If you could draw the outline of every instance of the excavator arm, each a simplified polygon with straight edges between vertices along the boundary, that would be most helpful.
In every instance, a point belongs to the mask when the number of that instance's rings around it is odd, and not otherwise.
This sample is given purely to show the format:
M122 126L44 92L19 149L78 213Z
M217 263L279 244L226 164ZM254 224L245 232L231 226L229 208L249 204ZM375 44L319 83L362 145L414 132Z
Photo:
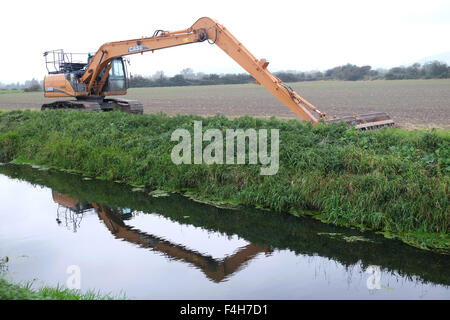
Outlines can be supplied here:
M203 17L198 20L188 29L171 32L159 30L151 37L107 43L102 46L92 58L85 72L80 78L80 82L86 83L88 91L98 95L101 91L106 79L97 80L101 72L115 59L123 56L140 53L187 44L206 41L219 47L251 75L255 78L256 82L262 85L303 120L316 123L321 119L326 119L325 114L321 112L278 78L267 69L269 63L264 59L258 59L254 56L223 26L211 18Z

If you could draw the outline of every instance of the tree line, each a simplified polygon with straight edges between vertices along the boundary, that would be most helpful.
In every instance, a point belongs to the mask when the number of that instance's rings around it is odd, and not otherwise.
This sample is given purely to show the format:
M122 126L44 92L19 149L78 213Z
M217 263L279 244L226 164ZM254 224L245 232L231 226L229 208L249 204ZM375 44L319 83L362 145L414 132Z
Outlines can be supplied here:
M37 79L33 78L32 80L27 80L23 83L18 82L14 83L4 84L0 82L0 90L22 90L25 92L41 91L43 87L43 80L39 81Z
M179 86L199 85L238 84L245 84L254 81L253 77L247 74L221 74L223 75L214 74L194 73L192 69L188 68L181 71L181 73L171 77L166 77L163 71L158 71L153 76L147 77L139 75L130 77L129 82L130 87L156 87Z
M422 64L416 63L407 67L396 67L389 69L380 69L374 70L370 65L362 66L348 64L332 68L325 71L313 71L309 72L289 71L274 72L275 75L285 82L317 81L318 80L341 80L346 81L369 80L383 79L387 80L408 79L423 79L450 78L450 66L443 62L435 61ZM194 73L192 69L188 68L181 71L180 74L170 77L165 76L162 71L158 71L155 75L147 77L138 75L130 78L130 87L152 87L175 86L204 85L231 84L238 84L251 83L255 81L253 77L247 74L212 74Z
M450 78L450 66L443 62L437 61L432 61L422 65L418 63L405 67L402 66L389 69L372 69L370 65L362 66L348 64L332 68L325 71L312 71L308 72L290 71L273 72L284 82L295 82L325 80L341 80L346 81L369 80L383 79L387 80L408 79L423 79ZM177 75L170 77L165 75L163 71L158 71L152 76L143 76L139 75L131 76L129 80L129 86L134 88L141 87L159 87L180 86L203 85L236 84L242 84L251 83L256 80L248 74L212 74L196 73L190 68L185 68ZM39 81L33 78L32 80L28 80L23 84L18 83L6 84L0 83L0 90L15 89L21 89L25 91L42 91L43 81Z

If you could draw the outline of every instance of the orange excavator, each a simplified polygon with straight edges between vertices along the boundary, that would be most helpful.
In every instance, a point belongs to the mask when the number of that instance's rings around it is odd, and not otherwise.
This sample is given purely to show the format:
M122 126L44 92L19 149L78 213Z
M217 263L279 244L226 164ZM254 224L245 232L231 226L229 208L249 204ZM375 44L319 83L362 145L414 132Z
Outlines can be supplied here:
M254 79L294 112L301 119L315 124L322 120L331 122L344 121L348 123L355 124L357 128L366 129L393 125L394 122L387 113L380 112L328 120L325 114L303 98L267 69L269 62L264 59L258 59L254 56L222 25L210 18L204 17L196 21L190 28L172 32L160 30L155 31L153 36L130 40L104 43L93 56L88 56L88 62L74 62L72 54L68 54L61 50L48 51L44 53L49 73L44 80L44 95L49 98L70 97L75 97L75 100L65 100L44 104L41 109L57 109L61 108L78 109L89 111L111 110L118 109L125 112L143 114L143 105L135 100L107 98L106 96L125 95L128 87L128 81L124 57L128 55L153 51L165 48L206 41L217 45L251 75Z

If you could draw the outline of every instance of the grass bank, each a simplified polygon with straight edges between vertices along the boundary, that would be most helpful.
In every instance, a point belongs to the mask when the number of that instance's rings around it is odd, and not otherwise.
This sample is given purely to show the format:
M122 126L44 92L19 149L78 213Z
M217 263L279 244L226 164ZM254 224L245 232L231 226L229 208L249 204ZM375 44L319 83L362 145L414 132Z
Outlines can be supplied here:
M176 191L190 191L200 197L242 205L269 209L296 215L313 211L315 216L325 222L383 232L386 236L397 237L414 246L448 252L450 248L448 197L448 183L450 179L450 135L448 131L407 131L396 129L361 132L341 124L313 126L295 121L266 120L244 117L231 120L220 116L205 118L194 116L169 117L161 114L137 116L118 112L104 113L87 113L72 111L14 111L0 113L0 161L39 164L77 172L104 179L123 181L133 185ZM183 128L193 133L193 120L203 120L203 129L280 129L280 169L274 176L260 176L260 165L174 165L170 157L172 149L177 143L169 140L174 129Z
M103 300L122 299L125 297L117 297L93 291L88 291L84 293L78 290L72 290L58 286L54 287L47 287L33 288L32 281L24 284L12 284L5 280L0 278L0 300Z

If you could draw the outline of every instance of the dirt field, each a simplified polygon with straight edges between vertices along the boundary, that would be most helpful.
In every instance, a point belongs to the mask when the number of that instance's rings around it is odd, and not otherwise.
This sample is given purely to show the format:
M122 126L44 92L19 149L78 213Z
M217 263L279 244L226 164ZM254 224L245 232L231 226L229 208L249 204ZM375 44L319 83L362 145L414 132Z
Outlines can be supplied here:
M440 80L359 81L355 82L345 81L320 81L295 83L291 85L298 93L329 116L340 116L377 111L387 111L401 127L418 128L424 128L434 127L450 129L450 80ZM162 112L173 115L180 113L189 113L203 115L223 114L232 117L246 115L267 117L274 116L281 118L295 118L295 114L282 104L262 87L257 85L221 85L213 86L149 88L130 89L126 98L140 100L144 105L145 113ZM27 108L33 109L39 108L42 103L52 101L43 97L43 93L13 93L0 95L0 109Z

